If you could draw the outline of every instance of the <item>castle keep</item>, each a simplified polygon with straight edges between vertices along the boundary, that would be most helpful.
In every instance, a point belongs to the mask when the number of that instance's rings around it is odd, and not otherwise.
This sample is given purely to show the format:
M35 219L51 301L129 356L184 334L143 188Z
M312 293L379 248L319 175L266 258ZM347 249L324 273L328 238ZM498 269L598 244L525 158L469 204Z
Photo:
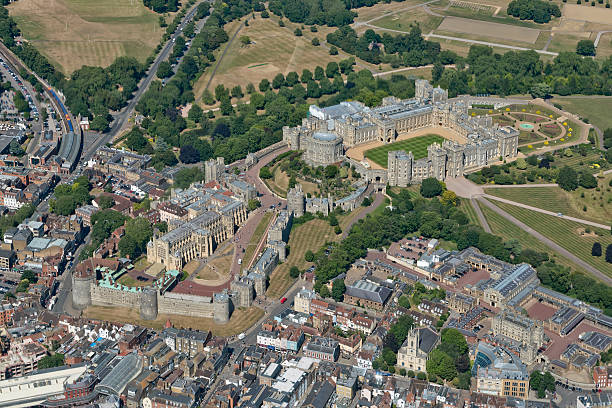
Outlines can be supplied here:
M304 160L311 165L322 166L343 161L343 150L370 142L394 143L400 137L420 129L440 127L451 131L451 140L429 146L427 158L415 160L412 154L401 151L389 151L389 162L386 176L391 185L405 186L428 177L434 177L442 181L447 177L456 177L501 159L517 157L519 131L511 127L502 127L494 123L490 117L469 117L468 105L462 100L449 101L446 89L434 88L425 80L416 80L415 85L415 98L406 100L389 97L383 99L382 106L370 108L357 101L344 102L324 109L312 104L309 109L309 116L302 121L302 125L294 128L283 127L283 139L292 150L304 150Z

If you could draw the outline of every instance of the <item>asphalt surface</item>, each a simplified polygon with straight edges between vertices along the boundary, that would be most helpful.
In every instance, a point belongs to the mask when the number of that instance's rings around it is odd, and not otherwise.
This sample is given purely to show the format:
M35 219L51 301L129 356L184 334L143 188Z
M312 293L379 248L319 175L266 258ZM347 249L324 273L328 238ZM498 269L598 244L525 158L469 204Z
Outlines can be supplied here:
M199 1L193 5L192 9L184 16L182 21L175 32L167 42L149 69L146 75L141 81L140 85L127 105L124 109L115 115L109 131L96 140L82 155L82 160L87 160L92 157L97 150L102 146L112 141L122 130L128 120L132 115L137 104L155 78L158 69L161 62L166 60L172 51L174 44L173 40L182 35L182 31L187 24L191 21L197 10L197 6L204 1ZM201 20L202 24L209 18L206 17ZM189 46L185 52L185 55L189 49Z

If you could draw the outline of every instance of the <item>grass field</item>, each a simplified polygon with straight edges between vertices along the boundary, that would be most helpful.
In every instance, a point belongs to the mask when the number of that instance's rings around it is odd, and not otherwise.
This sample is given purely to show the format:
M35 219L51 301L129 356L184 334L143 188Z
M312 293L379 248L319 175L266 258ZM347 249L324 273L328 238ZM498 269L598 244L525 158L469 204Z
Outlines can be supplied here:
M612 115L609 114L612 112L612 97L587 97L574 96L570 97L555 97L552 101L559 104L567 111L575 113L583 118L587 118L589 122L600 128L602 131L608 128L612 128Z
M602 191L598 192L594 189L588 190L580 187L577 191L571 192L567 192L558 187L505 188L486 188L486 193L502 198L539 208L555 212L560 212L565 215L606 224L612 220L612 205L608 201L609 199L612 203L612 193L606 191L607 183L607 179L599 180L599 186ZM587 211L583 211L583 206L587 206ZM581 198L583 192L585 197Z
M557 263L570 267L575 270L585 272L579 267L569 260L554 253L552 249L500 215L483 205L478 204L492 231L492 233L501 237L505 240L515 239L519 241L522 249L532 249L541 252L547 252ZM497 205L497 202L491 201Z
M584 225L554 216L534 212L530 210L499 202L494 202L497 206L516 218L547 237L559 245L602 272L612 276L612 271L611 264L605 262L604 256L598 257L591 256L591 249L594 242L600 242L605 251L606 246L612 243L612 237L608 231L592 227L589 228L591 232L587 233Z
M480 222L476 213L476 212L469 199L465 199L464 198L460 199L460 207L459 207L466 215L470 223L471 224L475 225L480 226Z
M98 0L94 1L84 0L22 0L12 3L8 8L10 13L16 20L25 37L67 75L83 65L106 66L113 62L116 57L127 55L135 57L143 61L149 56L163 35L163 29L159 27L158 15L145 7L141 0L130 1L126 0Z
M247 246L243 255L242 268L246 268L255 254L254 253L267 227L272 216L272 212L266 212L257 226L254 231L252 237Z
M393 143L367 150L364 154L365 157L385 168L387 167L388 156L388 152L398 150L403 150L407 152L412 151L415 160L422 158L427 156L427 147L434 143L442 143L445 139L441 136L434 134L429 134L427 135L413 138Z
M272 80L278 72L285 74L294 71L301 75L302 69L313 69L318 65L325 67L328 62L342 60L342 55L331 56L325 47L311 45L311 39L316 36L322 43L325 38L324 27L319 28L319 33L310 33L307 27L302 37L296 37L293 33L292 23L285 21L287 27L279 27L278 18L262 19L256 12L256 18L249 21L249 26L243 27L236 38L229 47L219 66L209 89L213 90L217 84L224 84L226 88L231 88L236 85L240 85L244 88L249 82L257 86L262 79ZM198 81L195 87L195 97L200 97L209 79L209 75L203 75ZM239 39L245 36L249 37L251 44L244 46ZM238 27L234 26L231 31L227 30L230 38Z
M270 276L270 283L266 295L272 298L278 298L283 295L286 291L293 283L294 279L289 276L289 270L292 266L296 266L302 271L312 264L305 261L304 256L308 250L315 252L321 248L326 242L338 240L340 236L335 234L332 228L326 220L316 219L298 226L293 229L290 235L289 243L290 251L286 261L277 267Z
M209 330L215 335L220 336L230 336L243 332L257 322L264 314L263 310L254 306L247 309L235 309L232 314L228 324L215 324L212 318L191 317L185 316L166 314L159 314L157 319L153 321L144 320L139 317L139 310L121 307L90 306L83 312L83 316L92 319L114 322L121 322L135 324L156 329L162 329L169 318L174 327L183 328L189 328L202 331Z

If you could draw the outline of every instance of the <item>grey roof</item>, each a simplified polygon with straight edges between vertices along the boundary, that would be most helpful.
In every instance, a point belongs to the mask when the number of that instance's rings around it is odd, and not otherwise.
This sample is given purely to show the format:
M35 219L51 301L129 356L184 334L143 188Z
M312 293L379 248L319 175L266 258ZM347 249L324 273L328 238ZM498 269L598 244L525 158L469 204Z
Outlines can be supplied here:
M430 353L435 346L439 338L437 332L428 327L416 329L420 332L419 335L419 346L418 344L420 350L426 353Z
M346 287L346 293L347 295L359 298L364 299L383 304L387 301L391 294L392 290L386 287L378 285L372 282L365 280L361 280L356 282L352 285Z
M335 387L328 381L324 381L322 382L316 382L313 386L312 391L308 395L304 402L305 406L316 408L322 408L326 407L329 400L332 394L335 390Z
M107 375L104 376L99 384L94 388L102 394L109 395L120 395L129 382L135 378L142 371L142 362L136 353L131 353L122 358Z

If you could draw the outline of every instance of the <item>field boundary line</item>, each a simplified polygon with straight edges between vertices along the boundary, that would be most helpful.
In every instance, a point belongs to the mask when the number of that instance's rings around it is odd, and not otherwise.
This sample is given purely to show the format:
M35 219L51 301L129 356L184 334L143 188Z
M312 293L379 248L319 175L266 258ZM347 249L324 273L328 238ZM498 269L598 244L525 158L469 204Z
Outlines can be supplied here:
M603 281L608 285L612 285L612 278L578 257L569 251L545 236L500 208L488 200L486 199L482 199L482 203L501 216L502 216L540 241L548 246L553 250L582 267L587 271L590 272L599 279Z
M521 203L499 197L493 195L485 194L484 193L483 197L491 199L522 208L552 216L556 216L562 219L584 224L610 231L611 227L607 225L570 216L564 215L558 215L558 213Z

